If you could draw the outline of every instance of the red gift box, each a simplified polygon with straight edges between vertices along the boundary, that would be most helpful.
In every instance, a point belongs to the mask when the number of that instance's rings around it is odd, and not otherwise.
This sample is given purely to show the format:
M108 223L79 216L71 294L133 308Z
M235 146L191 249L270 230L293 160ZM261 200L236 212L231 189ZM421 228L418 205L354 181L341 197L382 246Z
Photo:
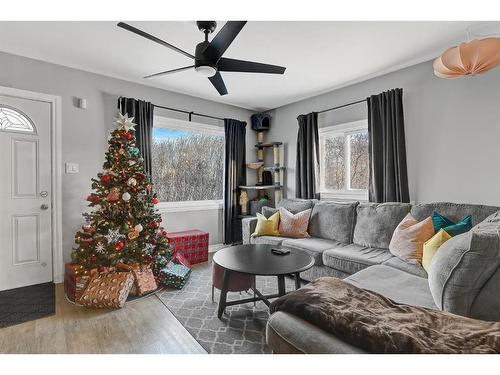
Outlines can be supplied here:
M209 233L201 230L189 230L187 231L171 232L166 235L172 248L174 256L178 253L186 259L192 264L200 263L208 261L208 253Z

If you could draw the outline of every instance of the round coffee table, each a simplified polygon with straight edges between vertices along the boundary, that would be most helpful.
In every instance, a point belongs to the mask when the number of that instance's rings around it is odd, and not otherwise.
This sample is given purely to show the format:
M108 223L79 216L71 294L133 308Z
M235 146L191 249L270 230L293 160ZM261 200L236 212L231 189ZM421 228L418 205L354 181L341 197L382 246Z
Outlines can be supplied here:
M285 275L295 275L295 285L296 289L300 288L300 273L312 267L315 261L312 256L303 251L290 249L290 253L283 255L277 255L270 251L274 248L280 248L280 246L261 244L244 244L221 249L214 254L213 261L224 269L223 281L218 308L218 317L221 318L226 306L253 302L261 300L268 306L270 305L269 299L280 297L285 295ZM227 301L227 295L229 284L230 272L238 272L258 276L277 276L278 282L278 293L271 295L264 295L253 287L256 296L252 298L243 299L232 301Z

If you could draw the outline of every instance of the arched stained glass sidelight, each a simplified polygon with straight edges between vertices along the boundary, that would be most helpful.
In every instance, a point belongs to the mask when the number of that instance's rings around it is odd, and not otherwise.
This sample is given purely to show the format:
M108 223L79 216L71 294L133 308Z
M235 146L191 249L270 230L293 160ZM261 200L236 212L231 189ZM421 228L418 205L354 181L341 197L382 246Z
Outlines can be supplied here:
M10 131L28 133L36 133L36 129L33 123L26 114L15 108L4 104L0 104L0 131Z

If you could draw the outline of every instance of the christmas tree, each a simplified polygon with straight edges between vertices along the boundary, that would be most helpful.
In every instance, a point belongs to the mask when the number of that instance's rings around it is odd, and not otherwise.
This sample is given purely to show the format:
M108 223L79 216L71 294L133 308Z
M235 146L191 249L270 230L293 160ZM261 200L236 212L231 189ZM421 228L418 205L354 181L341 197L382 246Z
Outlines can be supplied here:
M92 189L95 191L88 196L89 206L94 208L93 212L83 214L86 222L76 234L75 239L77 247L71 254L72 261L87 269L114 266L119 262L128 263L150 264L156 274L163 268L171 257L171 250L166 237L167 233L161 226L161 216L154 207L158 201L151 182L144 172L143 161L135 142L135 132L133 119L119 113L115 123L116 129L111 133L103 167L104 171L92 179Z

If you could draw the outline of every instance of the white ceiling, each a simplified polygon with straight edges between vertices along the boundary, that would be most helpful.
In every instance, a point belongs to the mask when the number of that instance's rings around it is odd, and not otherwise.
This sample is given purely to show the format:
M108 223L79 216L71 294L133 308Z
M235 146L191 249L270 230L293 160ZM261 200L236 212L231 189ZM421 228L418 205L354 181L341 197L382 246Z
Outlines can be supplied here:
M284 75L240 73L222 73L229 94L221 98L209 81L190 70L156 79L146 80L143 76L165 70L190 65L192 60L169 49L117 27L115 22L0 22L0 50L7 52L144 84L255 110L265 110L274 108L356 82L434 58L445 49L465 39L465 29L471 25L473 30L485 25L470 22L272 22L250 21L243 29L223 56L285 66L287 70ZM194 21L142 22L129 21L130 24L194 54L194 48L203 38ZM219 21L216 33L224 23ZM499 27L500 23L493 23L493 27Z

